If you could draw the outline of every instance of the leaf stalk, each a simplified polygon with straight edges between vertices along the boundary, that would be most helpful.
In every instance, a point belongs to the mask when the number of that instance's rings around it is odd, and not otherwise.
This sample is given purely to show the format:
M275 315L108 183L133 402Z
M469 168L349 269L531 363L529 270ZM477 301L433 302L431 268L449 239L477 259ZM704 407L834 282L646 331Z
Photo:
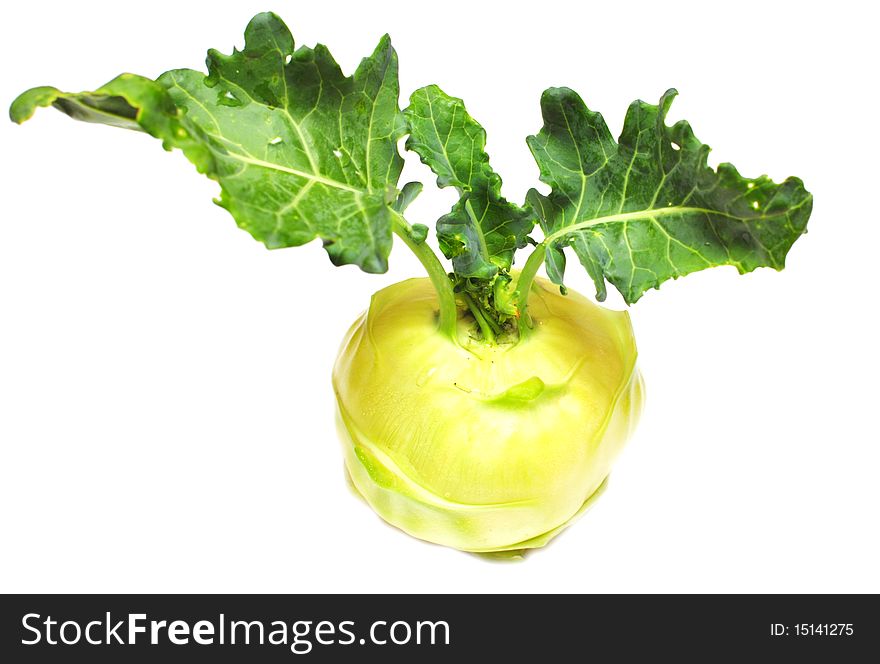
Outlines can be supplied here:
M457 344L457 331L458 309L452 283L447 272L431 248L424 242L418 242L413 238L410 225L399 213L392 211L392 229L395 234L402 239L424 267L436 291L439 304L439 312L438 329L441 334Z

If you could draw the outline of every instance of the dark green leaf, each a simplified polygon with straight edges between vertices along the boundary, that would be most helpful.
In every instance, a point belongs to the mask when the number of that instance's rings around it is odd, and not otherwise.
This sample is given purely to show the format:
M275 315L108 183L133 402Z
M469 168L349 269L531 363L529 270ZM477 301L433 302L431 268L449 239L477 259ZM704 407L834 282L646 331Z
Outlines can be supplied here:
M660 287L661 282L713 266L733 265L743 274L763 265L781 269L788 250L805 230L813 199L798 178L789 178L779 185L765 176L754 179L743 178L731 164L721 164L716 171L707 165L708 147L699 141L685 120L668 127L664 120L676 91L668 91L657 106L637 101L630 106L619 141L615 143L601 115L589 110L575 92L566 88L551 88L544 93L541 101L544 126L538 135L528 137L528 144L540 168L541 180L552 187L549 197L530 190L527 200L539 217L547 242L546 267L550 278L561 286L565 264L562 247L571 246L595 283L599 300L605 299L605 279L614 285L628 303L636 302L647 289Z
M200 171L221 183L220 205L229 210L238 224L271 249L299 245L321 237L334 264L353 263L370 272L385 272L391 244L391 205L397 194L396 185L403 163L395 145L406 129L398 104L397 58L386 35L371 56L363 60L352 77L345 77L325 46L295 48L289 30L275 14L256 15L245 31L245 50L227 55L211 50L207 59L209 75L186 69L169 71L155 81L125 74L95 92L68 94L49 88L34 88L15 101L10 112L15 122L26 120L37 106L51 105L78 119L141 129L162 140L167 148L182 148Z
M402 188L393 206L398 213L403 214L410 204L416 199L423 189L423 185L419 182L408 182Z
M405 111L410 133L406 148L415 151L435 173L439 187L452 186L459 190L460 198L449 213L438 220L437 231L441 248L446 256L452 259L456 274L465 277L490 278L500 270L510 270L514 251L526 244L526 238L534 225L534 217L529 211L508 202L501 195L501 178L491 168L485 149L486 134L483 128L468 114L462 101L447 95L434 84L418 90L410 97L410 106Z
M416 223L411 226L408 230L410 236L417 244L421 244L426 241L429 228L425 224Z

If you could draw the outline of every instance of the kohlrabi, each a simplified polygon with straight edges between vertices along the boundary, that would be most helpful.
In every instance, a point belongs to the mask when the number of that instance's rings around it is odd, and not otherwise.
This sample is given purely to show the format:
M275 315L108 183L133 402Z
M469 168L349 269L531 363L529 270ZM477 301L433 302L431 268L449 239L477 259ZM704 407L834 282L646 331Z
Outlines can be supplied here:
M52 106L77 119L144 131L184 153L199 171L221 185L218 201L243 229L270 248L298 246L320 238L334 265L355 264L366 272L383 273L395 234L424 264L428 278L407 280L379 291L345 337L333 374L346 465L353 485L381 517L414 536L467 551L509 552L543 545L582 512L603 487L616 456L638 420L643 395L629 315L603 308L563 288L567 248L571 249L594 282L600 302L610 282L630 304L666 280L717 265L732 265L743 274L763 265L781 269L788 249L805 230L813 199L796 177L777 184L766 177L746 179L731 165L707 166L708 147L698 140L685 120L668 127L665 117L676 92L666 91L657 106L636 100L629 108L619 140L614 141L603 119L568 88L549 88L540 100L545 126L527 140L550 194L529 191L523 206L505 200L485 149L485 133L462 104L433 85L414 91L405 110L399 109L398 63L387 35L347 78L324 46L296 48L287 27L273 14L260 14L247 26L245 50L227 55L209 50L206 74L188 69L172 70L153 80L125 73L93 92L65 93L50 87L31 88L12 103L11 119L22 123L40 106ZM436 175L438 186L456 188L459 200L436 222L437 241L453 269L449 273L426 242L428 227L405 220L406 207L423 187L415 182L398 186L403 163L396 144L408 134L407 144ZM521 270L513 270L515 252L530 247ZM535 276L543 264L550 282ZM543 240L529 237L538 224Z

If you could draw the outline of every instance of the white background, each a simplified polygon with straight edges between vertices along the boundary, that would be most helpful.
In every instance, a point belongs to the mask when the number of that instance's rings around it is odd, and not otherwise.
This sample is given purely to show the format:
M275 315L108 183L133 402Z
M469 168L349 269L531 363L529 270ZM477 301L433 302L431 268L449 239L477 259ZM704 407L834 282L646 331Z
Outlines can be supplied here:
M489 132L488 148L509 197L519 202L538 176L523 139L540 128L539 95L547 85L571 85L619 131L627 104L636 97L654 101L670 85L681 90L669 121L686 117L713 150L711 162L732 161L745 175L801 176L816 198L809 234L795 245L783 273L765 269L740 278L731 267L699 273L648 294L632 310L649 395L643 420L597 506L553 544L520 563L495 563L412 539L384 524L347 490L334 429L330 371L341 336L375 290L421 271L405 249L394 249L389 273L377 277L332 267L318 244L270 253L237 228L226 212L210 203L219 188L145 135L76 123L49 109L22 127L0 123L0 455L0 591L404 591L697 591L880 591L878 528L880 441L877 424L878 153L875 24L857 2L810 3L565 3L389 2L175 2L126 7L115 3L10 3L1 10L0 102L5 107L24 88L46 83L68 90L92 89L124 70L155 77L168 68L201 66L208 46L229 52L252 14L269 7L282 14L299 43L326 42L347 72L389 31L400 55L403 96L431 82L462 98ZM452 192L435 193L431 174L409 154L404 177L430 185L407 216L431 224L452 203ZM592 294L586 275L571 261L570 286Z

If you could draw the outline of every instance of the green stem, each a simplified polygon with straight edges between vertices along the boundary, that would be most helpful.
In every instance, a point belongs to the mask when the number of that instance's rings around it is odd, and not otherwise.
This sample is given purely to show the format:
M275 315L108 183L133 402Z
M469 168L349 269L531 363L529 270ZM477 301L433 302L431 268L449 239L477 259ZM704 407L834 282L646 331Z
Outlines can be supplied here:
M502 334L502 329L500 325L495 321L491 315L486 309L481 307L484 317L487 322L492 329L496 336Z
M488 344L495 344L496 340L495 334L489 322L483 315L479 307L469 295L462 293L461 295L473 315L479 326L484 339Z
M528 301L530 292L539 267L543 264L547 248L543 242L536 246L528 258L516 281L514 297L517 309L520 313L519 324L520 338L525 337L530 331L532 327L532 322L528 312Z
M398 213L392 211L392 229L413 252L426 270L431 281L436 291L439 303L439 319L438 328L441 334L457 343L457 326L458 312L452 284L445 269L431 248L424 242L418 243L412 237L409 223Z

